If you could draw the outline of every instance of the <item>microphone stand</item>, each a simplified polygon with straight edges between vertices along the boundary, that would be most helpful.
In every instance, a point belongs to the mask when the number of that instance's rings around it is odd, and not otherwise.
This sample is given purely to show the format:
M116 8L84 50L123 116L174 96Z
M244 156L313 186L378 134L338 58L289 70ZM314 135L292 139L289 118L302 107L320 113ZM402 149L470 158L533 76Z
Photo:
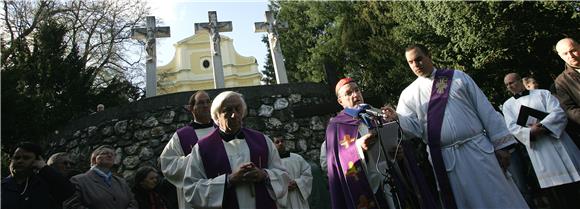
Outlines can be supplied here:
M390 160L385 149L380 131L377 130L377 138L379 142L380 147L379 148L384 156L385 156L385 160L387 164L387 168L385 170L385 179L382 184L387 183L391 187L390 191L392 196L395 209L402 209L401 206L399 197L398 192L398 188L395 183L393 175L395 175L395 166L394 161ZM372 116L368 118L371 118L375 124L375 129L383 128L383 121L381 117L376 117ZM380 160L380 155L377 159L377 164ZM396 159L396 152L393 158Z

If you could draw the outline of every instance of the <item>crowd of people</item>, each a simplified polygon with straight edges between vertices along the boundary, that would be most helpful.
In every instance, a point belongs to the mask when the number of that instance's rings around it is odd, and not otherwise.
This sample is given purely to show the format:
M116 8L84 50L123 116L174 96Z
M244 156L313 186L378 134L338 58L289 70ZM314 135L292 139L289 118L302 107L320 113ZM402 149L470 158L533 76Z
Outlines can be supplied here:
M351 78L343 78L335 86L337 101L343 109L328 122L325 140L320 149L320 166L308 162L301 156L286 149L284 135L269 136L259 131L245 127L243 121L248 111L244 95L231 91L221 92L212 100L206 91L197 91L189 98L188 109L194 118L190 123L176 131L161 153L158 167L143 166L136 171L130 185L125 179L114 174L115 152L113 147L104 144L93 150L89 159L90 169L83 173L73 171L74 163L66 153L56 153L45 163L41 146L26 142L19 144L10 158L10 175L2 180L2 208L11 209L41 208L140 209L204 208L261 209L284 208L303 209L324 207L321 203L328 201L333 209L383 208L462 209L485 208L542 208L533 198L537 193L551 197L550 208L574 208L580 205L580 86L580 44L571 38L564 38L557 43L555 49L565 63L565 70L556 78L553 92L538 89L538 83L532 78L522 78L518 73L508 73L503 81L511 97L501 106L501 112L496 111L472 78L462 71L435 67L428 48L420 44L408 46L404 53L410 69L418 78L401 92L396 108L390 105L382 107L372 114L356 81ZM377 135L377 127L396 121L403 140L394 150L387 150L393 157L381 160L380 154L386 152L373 152L383 142ZM407 140L418 139L426 144L431 173L419 168ZM325 173L327 184L322 184L312 174ZM534 171L532 180L525 172L526 165ZM310 196L321 198L314 207ZM321 191L330 193L326 201Z

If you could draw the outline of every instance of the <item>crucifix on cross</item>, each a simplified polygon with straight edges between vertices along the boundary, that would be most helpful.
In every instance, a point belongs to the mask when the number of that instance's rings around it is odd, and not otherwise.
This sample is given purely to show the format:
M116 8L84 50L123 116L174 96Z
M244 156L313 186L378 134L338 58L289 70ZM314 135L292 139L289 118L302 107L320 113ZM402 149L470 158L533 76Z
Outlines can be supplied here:
M212 62L214 81L214 88L225 88L224 74L223 69L222 58L221 60L220 37L219 32L232 32L232 21L218 22L217 17L217 13L214 11L209 11L208 14L209 22L203 23L195 23L195 32L201 30L205 30L209 31L210 37L210 43L212 54Z
M156 27L156 23L155 16L147 16L146 19L147 22L146 27L134 28L132 30L132 39L145 40L145 46L147 54L146 61L146 97L151 97L156 95L156 82L157 84L156 75L156 38L170 37L170 27Z
M268 36L269 43L272 56L277 83L280 84L288 83L288 80L284 63L284 60L280 45L278 38L277 28L286 28L288 27L286 22L278 23L274 17L271 11L265 11L266 18L266 22L255 22L254 25L255 32L267 32Z

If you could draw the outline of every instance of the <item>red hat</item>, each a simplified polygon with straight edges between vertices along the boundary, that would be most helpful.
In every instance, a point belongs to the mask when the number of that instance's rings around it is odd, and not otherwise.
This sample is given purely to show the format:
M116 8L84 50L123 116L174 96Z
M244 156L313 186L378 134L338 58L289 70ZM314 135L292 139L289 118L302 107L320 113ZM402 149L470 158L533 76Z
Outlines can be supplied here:
M351 83L351 82L355 82L352 78L348 77L340 79L336 85L335 89L335 93L338 94L339 89L345 85Z

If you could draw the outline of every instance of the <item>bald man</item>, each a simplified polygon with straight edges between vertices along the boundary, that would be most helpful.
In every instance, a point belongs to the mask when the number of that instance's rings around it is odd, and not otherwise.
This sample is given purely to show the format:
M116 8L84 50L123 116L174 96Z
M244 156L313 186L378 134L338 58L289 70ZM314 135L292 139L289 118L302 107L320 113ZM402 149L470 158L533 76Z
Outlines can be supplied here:
M580 148L580 44L572 38L563 38L556 45L556 50L558 54L565 63L565 70L555 79L556 95L568 118L568 123L566 130L570 135L576 145Z

